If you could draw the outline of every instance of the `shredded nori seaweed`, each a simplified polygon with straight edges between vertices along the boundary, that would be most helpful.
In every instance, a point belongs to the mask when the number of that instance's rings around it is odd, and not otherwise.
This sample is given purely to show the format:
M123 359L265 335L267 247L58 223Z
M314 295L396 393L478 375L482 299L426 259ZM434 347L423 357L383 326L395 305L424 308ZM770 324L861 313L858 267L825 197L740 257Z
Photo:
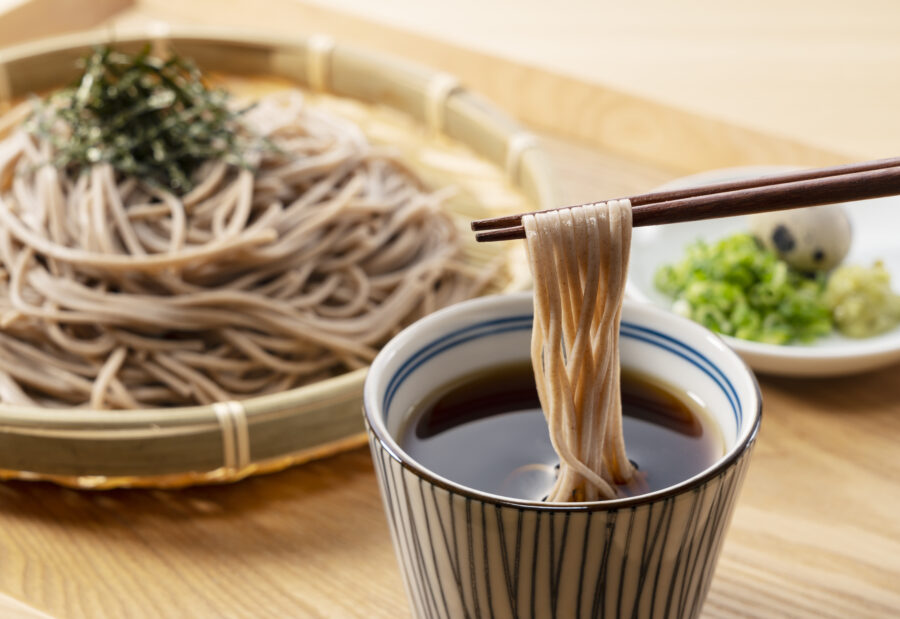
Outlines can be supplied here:
M41 105L28 124L31 131L50 140L54 148L53 165L76 174L96 163L107 162L116 170L180 194L192 189L194 174L204 161L219 160L238 166L248 166L246 154L263 144L240 123L240 117L250 108L235 109L226 90L209 88L197 67L190 61L175 55L165 60L152 56L149 45L133 55L102 46L83 59L83 72L75 84L53 95L48 105ZM64 123L66 130L60 130L60 122Z

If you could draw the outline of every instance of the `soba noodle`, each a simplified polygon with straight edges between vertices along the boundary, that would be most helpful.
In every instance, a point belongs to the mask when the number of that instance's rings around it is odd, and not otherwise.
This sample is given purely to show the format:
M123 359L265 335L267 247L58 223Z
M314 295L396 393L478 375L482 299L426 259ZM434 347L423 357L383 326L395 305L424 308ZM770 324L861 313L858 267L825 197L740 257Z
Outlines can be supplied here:
M631 208L627 199L529 215L523 218L529 259L534 281L534 323L532 341L532 359L540 401L549 426L551 441L560 458L559 474L546 500L565 502L609 499L617 496L616 485L630 482L635 469L626 456L622 425L619 354L619 328L631 237Z
M446 192L428 192L412 172L386 150L370 145L357 126L306 105L300 93L265 98L245 116L245 123L275 146L250 155L255 171L211 160L201 169L199 182L182 197L136 178L124 178L102 163L80 175L69 175L46 163L53 157L51 142L30 134L17 122L0 120L9 133L0 143L0 401L20 404L130 408L206 403L280 391L335 373L337 369L363 367L374 355L377 347L404 324L433 309L476 293L491 273L472 276L461 263L457 229L441 208Z

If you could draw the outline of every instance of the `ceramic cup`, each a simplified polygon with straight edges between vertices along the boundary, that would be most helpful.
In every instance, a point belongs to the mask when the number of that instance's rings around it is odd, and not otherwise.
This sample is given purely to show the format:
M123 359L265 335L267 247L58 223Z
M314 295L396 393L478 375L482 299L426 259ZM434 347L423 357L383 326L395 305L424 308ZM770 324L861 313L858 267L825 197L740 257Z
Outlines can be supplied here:
M725 439L725 454L705 471L674 486L638 497L591 503L553 504L505 498L470 489L430 472L407 455L397 441L414 404L439 387L479 369L528 359L532 322L531 294L479 298L449 307L414 323L388 343L372 364L364 388L364 405L372 454L393 540L413 613L419 618L514 617L668 617L682 619L699 615L760 424L761 402L756 379L744 363L716 336L700 326L651 306L625 303L621 328L621 360L623 367L635 368L679 387L703 402Z

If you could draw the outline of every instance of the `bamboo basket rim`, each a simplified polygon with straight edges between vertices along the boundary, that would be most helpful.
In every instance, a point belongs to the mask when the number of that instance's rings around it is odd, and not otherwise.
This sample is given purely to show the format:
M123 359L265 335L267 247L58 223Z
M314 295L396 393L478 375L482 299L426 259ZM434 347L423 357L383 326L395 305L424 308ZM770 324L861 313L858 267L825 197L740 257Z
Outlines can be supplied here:
M474 148L479 155L507 171L513 185L541 209L551 206L555 200L555 186L537 140L510 118L474 93L453 82L451 76L408 60L337 42L319 35L290 37L266 35L257 31L223 27L150 25L146 26L81 32L21 44L0 51L0 103L26 93L13 92L8 71L12 64L61 54L82 55L84 50L100 44L126 45L139 43L185 45L234 45L271 53L277 67L270 68L269 74L280 75L307 89L311 87L309 78L283 69L293 62L309 66L310 43L315 40L324 41L327 54L343 53L432 84L440 77L450 86L440 102L444 116L440 122L450 125L450 113L480 115L492 122L505 143L490 153ZM46 408L0 403L0 434L78 441L110 441L147 434L147 439L221 430L222 422L213 405L116 411L78 408ZM304 408L314 407L336 390L360 388L368 368L362 368L283 392L244 399L239 401L248 422L301 414ZM92 473L65 475L0 467L0 478L48 479L62 484L85 487L76 480ZM343 92L329 84L320 84L322 92L374 104L384 105L410 113L419 124L430 122L427 108L411 110L395 102L370 101ZM228 481L246 476L246 471L234 470L223 478L219 469L198 473L211 476L200 481ZM142 475L126 483L100 484L100 487L157 485L134 481ZM452 127L437 127L452 139L467 144L462 137L452 135ZM281 456L282 468L296 463L287 452ZM194 476L190 483L197 483L197 471L184 471ZM57 86L65 80L61 77L54 82ZM166 486L182 484L161 483Z

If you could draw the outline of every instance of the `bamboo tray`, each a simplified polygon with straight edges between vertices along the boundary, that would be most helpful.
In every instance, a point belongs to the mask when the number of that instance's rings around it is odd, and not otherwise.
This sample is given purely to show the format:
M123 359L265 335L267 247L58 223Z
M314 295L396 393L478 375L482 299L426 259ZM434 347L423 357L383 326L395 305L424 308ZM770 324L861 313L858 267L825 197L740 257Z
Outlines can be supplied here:
M555 204L553 184L542 152L532 135L446 74L335 42L327 37L276 39L220 29L179 28L158 32L146 29L122 33L86 33L23 45L0 53L0 106L28 93L45 91L70 82L76 75L75 61L97 44L114 42L117 48L134 51L149 43L161 54L171 47L203 68L240 79L262 77L306 89L318 101L358 121L373 141L398 142L412 164L429 182L453 181L462 191L447 207L464 219L506 210L549 207ZM208 406L130 411L52 410L0 404L0 478L40 479L80 488L107 488L127 486L169 487L237 480L252 474L274 471L364 443L360 405L365 368L279 394ZM467 249L467 258L476 266L496 257L496 251L473 245ZM512 275L500 284L506 288L518 286Z

